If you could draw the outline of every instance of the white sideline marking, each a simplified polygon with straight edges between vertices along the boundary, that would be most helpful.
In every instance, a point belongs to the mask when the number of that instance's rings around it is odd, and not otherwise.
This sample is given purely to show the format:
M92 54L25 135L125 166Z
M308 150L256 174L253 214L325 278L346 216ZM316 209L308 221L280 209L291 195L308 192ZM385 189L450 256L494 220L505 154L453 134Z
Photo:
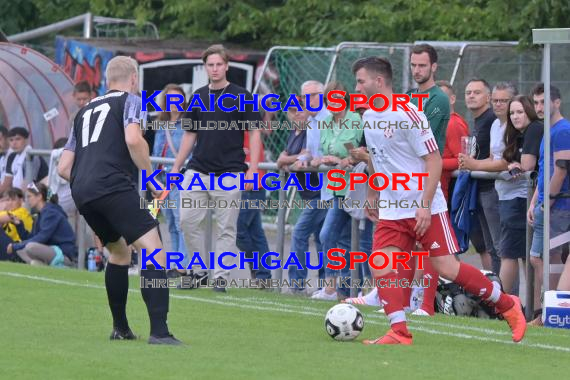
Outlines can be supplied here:
M415 318L413 319L408 319L407 322L416 325L428 325L449 328L451 327L459 329L468 330L485 333L485 334L502 335L509 336L512 334L508 331L500 331L477 327L471 326L455 325L451 325L441 322L429 321L424 318ZM246 297L244 298L228 296L222 296L221 298L234 301L269 304L283 306L284 304L255 297ZM318 312L321 310L308 306L292 304L291 307L296 307L305 310ZM385 320L386 317L373 314L369 314L366 318L373 318L381 320ZM354 305L358 307L363 305ZM543 336L552 336L547 334Z
M292 310L289 305L273 302L273 304L284 306L282 307L267 307L231 302L224 300L197 297L193 296L186 296L171 294L170 298L185 299L224 306L231 306L239 308L263 311L271 311L322 317L322 311L308 307L306 310ZM56 284L105 290L104 286L55 279L46 277L27 275L11 272L6 272L0 271L0 275L18 278L23 278ZM420 331L435 335L439 335L490 342L512 345L514 346L515 342L480 336L436 330L420 326L415 326L414 330ZM556 346L539 343L528 343L522 342L515 345L519 345L534 348L538 348L556 351L570 352L570 347ZM376 325L387 325L389 321L372 320L372 322L369 317L365 323ZM469 326L444 325L445 328L467 327ZM129 289L129 292L140 293L139 289ZM234 297L237 302L243 299ZM483 332L488 333L487 329L481 329ZM223 299L227 299L232 296L224 296ZM425 324L429 321L423 321L419 324ZM433 324L438 322L429 322ZM414 323L419 321L413 320Z
M415 330L417 325L422 325L442 327L447 329L452 328L461 330L465 330L484 333L485 334L511 336L510 330L500 331L480 327L460 325L452 325L442 322L431 321L423 317L411 317L414 319L407 319L407 322L412 324ZM268 304L280 306L284 306L284 304L258 297L237 297L226 295L218 298L234 301L255 303L262 304ZM291 307L309 311L320 312L320 309L313 308L309 306L297 304L287 304L287 307ZM366 314L366 317L380 320L383 321L387 317L375 314ZM534 336L550 337L556 334L548 333L541 333L538 331L534 331ZM362 305L354 305L357 307Z

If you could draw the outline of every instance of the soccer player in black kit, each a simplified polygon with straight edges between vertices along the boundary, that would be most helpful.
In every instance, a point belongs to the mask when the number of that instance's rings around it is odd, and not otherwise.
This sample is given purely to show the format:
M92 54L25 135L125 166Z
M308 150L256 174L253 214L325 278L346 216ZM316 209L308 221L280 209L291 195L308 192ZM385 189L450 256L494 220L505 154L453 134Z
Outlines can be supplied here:
M136 187L138 169L152 172L148 146L143 136L139 122L147 113L141 111L142 99L135 95L138 91L138 65L131 57L118 56L109 61L106 70L106 78L109 90L105 95L95 98L79 111L58 167L58 173L70 183L73 198L80 213L111 253L105 275L105 282L109 304L113 318L112 340L127 340L136 339L129 326L126 315L126 306L129 282L128 271L131 258L128 245L133 244L139 253L144 247L149 253L160 247L160 252L154 257L163 270L147 264L147 270L141 270L142 283L155 279L166 279L165 264L166 258L158 232L158 223L147 210L140 207L140 197ZM167 316L169 305L169 288L142 287L141 291L150 319L150 335L148 343L157 344L180 345L180 341L170 334L167 324ZM157 197L162 192L151 189Z

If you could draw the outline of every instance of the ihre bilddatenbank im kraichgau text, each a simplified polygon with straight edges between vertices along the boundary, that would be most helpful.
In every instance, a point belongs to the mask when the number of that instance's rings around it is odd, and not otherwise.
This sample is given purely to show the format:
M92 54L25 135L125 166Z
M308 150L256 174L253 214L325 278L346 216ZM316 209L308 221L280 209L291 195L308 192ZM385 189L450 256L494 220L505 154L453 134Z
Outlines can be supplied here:
M246 184L251 184L254 191L259 191L261 181L261 190L274 191L282 190L287 191L291 188L301 191L307 190L314 191L320 191L323 186L325 173L317 173L320 181L315 187L310 184L311 173L291 173L285 181L280 180L279 173L267 173L260 178L259 173L254 172L251 179L245 178L245 173L224 173L217 176L213 173L209 173L209 187L204 183L201 172L193 172L187 187L183 187L184 176L179 173L165 173L166 179L165 189L171 189L174 185L179 190L205 191L219 189L226 191L239 190L244 192ZM428 177L430 173L393 173L389 176L380 172L375 173L369 176L365 173L349 173L345 170L339 169L331 169L325 174L328 181L326 186L327 190L338 191L346 189L354 191L357 184L365 184L380 192L387 189L409 191L413 189L408 185L417 184L413 190L424 191L423 180ZM265 209L284 208L314 208L309 201L303 200L280 201L276 200L198 200L184 197L179 200L157 200L149 201L141 199L141 208L153 207L160 208L241 208L245 207ZM339 207L346 209L353 208L375 208L379 209L394 208L430 208L430 202L425 200L391 200L381 199L361 201L345 198L339 201ZM146 170L141 171L141 191L146 191L149 184L158 190L164 190L156 180L163 172L160 168L148 174ZM324 208L328 209L333 207L333 201L320 200L317 204L317 208ZM238 179L239 185L234 184L229 186L223 183L225 178ZM298 175L305 175L305 188L299 181ZM348 173L348 181L343 177Z

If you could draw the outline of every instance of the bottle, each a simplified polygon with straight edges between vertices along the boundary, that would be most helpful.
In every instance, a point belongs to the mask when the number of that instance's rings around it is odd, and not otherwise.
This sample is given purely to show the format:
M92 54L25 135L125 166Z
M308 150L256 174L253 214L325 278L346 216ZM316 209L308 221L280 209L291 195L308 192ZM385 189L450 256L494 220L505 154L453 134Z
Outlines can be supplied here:
M98 251L97 251L95 256L96 270L97 271L99 272L104 270L104 263L102 254Z
M95 255L95 250L92 248L88 250L88 254L87 267L88 271L93 272L97 270Z

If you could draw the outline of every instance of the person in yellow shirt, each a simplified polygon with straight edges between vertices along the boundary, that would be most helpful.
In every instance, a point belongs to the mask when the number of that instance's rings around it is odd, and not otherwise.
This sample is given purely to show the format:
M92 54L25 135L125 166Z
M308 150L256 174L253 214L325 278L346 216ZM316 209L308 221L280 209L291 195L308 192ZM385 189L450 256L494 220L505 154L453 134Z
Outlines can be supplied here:
M22 190L15 188L11 188L6 193L6 198L5 202L6 206L5 211L0 211L0 223L5 234L14 242L19 242L26 238L29 233L31 232L33 224L33 219L29 211L24 206L23 208L24 196Z

